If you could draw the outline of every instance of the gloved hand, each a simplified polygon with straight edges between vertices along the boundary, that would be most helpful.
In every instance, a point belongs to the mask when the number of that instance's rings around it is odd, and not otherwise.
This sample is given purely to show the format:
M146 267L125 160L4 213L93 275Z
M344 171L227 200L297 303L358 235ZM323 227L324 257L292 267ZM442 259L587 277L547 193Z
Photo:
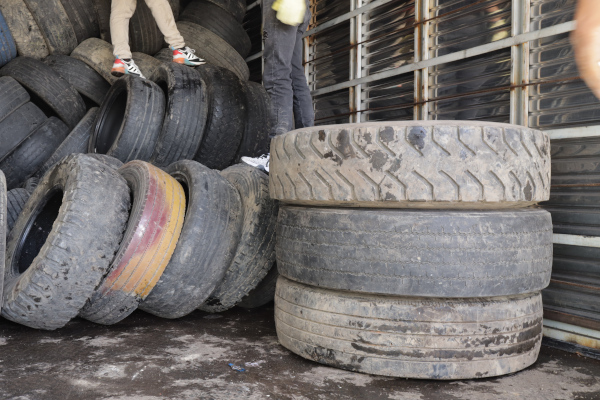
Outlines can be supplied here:
M276 16L278 20L285 24L293 26L297 26L301 24L304 20L305 15L306 11L306 5L305 0L276 0L271 8L277 12Z
M600 1L596 0L579 0L577 6L575 17L577 24L576 30L571 34L571 38L575 51L575 57L580 75L596 96L600 99Z

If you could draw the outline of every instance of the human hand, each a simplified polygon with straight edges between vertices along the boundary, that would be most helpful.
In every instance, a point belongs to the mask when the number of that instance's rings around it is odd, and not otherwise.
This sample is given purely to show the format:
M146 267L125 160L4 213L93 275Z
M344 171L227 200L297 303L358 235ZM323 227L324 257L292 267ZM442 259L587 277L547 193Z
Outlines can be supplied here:
M575 58L580 75L598 99L600 96L600 1L596 0L579 0L577 6L575 17L577 24L576 30L571 33L571 40L575 50Z
M278 11L276 16L278 20L285 24L293 26L298 26L304 21L304 17L306 12L306 5L305 0L276 0L272 6L273 10Z

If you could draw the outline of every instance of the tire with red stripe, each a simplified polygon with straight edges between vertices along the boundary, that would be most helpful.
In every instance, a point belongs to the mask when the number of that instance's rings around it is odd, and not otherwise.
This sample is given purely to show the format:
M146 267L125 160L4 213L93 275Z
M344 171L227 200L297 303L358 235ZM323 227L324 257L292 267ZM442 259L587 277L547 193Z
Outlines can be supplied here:
M130 187L133 199L129 222L119 249L105 277L80 313L81 317L100 324L111 325L124 319L138 307L139 302L148 296L160 278L174 251L182 229L186 205L185 194L181 185L173 178L163 171L146 162L131 161L118 170Z

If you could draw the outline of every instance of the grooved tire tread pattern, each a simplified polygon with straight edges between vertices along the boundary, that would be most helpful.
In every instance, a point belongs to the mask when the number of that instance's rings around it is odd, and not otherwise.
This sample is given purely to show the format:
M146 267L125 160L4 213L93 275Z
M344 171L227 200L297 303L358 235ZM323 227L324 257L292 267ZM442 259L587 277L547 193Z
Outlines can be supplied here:
M240 307L249 309L256 308L263 306L274 300L274 297L276 289L276 285L279 275L276 264L273 265L263 280L251 291L243 298L241 302L237 304Z
M99 29L99 35L100 39L109 43L113 43L112 42L110 31L110 22L111 4L112 0L93 0L94 6L96 13L98 21Z
M58 54L69 55L78 44L76 35L67 13L59 0L24 0L24 1L36 22L46 42L50 54Z
M113 47L111 44L103 40L96 38L90 38L78 45L71 54L72 57L82 61L95 70L99 74L109 83L112 85L118 78L111 75L112 66L114 62Z
M25 4L24 0L0 0L0 9L6 21L7 25L16 44L17 51L19 56L30 57L38 59L42 59L48 55L49 51L42 33L33 16Z
M245 88L247 112L247 120L244 133L238 151L236 159L239 162L242 156L257 157L269 153L269 148L271 139L269 135L271 131L271 120L270 116L271 110L271 105L270 98L263 86L264 85L249 81L245 83Z
M100 34L100 29L98 19L93 0L60 0L72 26L78 43L79 43L91 37L98 37Z
M272 142L270 172L270 188L272 197L286 202L309 205L383 207L479 208L522 207L548 200L550 187L550 147L548 135L540 131L508 124L447 121L416 121L334 125L300 129L275 137Z
M239 23L242 23L246 12L246 2L243 0L206 0L222 8L235 17Z
M0 123L8 116L17 109L22 106L30 100L29 93L12 77L5 76L0 78L0 92L2 95L0 98Z
M32 103L26 103L18 108L0 122L0 160L8 155L24 140L28 137L30 133L34 131L47 121L47 118L41 110Z
M12 230L16 222L18 217L23 209L26 203L30 196L30 193L26 189L22 188L17 188L10 190L7 194L7 200L6 229L7 235Z

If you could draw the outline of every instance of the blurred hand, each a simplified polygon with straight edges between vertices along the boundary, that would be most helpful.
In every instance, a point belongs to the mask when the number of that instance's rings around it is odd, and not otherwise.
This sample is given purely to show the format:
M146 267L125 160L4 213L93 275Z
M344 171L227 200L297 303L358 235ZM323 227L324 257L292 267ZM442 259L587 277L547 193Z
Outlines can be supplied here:
M575 57L580 75L596 96L600 99L600 0L579 0L577 6L575 17L577 24L576 30L571 34L571 38L575 51Z
M306 12L306 5L305 0L276 0L272 7L277 13L276 17L280 21L285 24L293 26L298 26L304 21L304 17Z

